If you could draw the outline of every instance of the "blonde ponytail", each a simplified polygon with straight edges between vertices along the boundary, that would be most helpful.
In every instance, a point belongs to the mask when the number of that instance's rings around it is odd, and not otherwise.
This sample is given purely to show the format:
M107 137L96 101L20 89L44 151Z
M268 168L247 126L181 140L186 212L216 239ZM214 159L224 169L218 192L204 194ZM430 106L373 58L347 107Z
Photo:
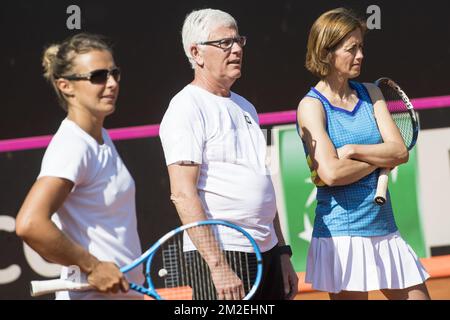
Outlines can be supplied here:
M69 74L73 68L73 61L77 55L89 52L95 50L102 50L109 51L112 55L112 49L111 47L102 36L98 35L84 33L80 33L72 36L65 40L60 44L53 44L46 48L43 54L42 61L42 65L44 69L44 76L52 85L58 98L59 103L63 109L67 111L68 106L66 98L62 92L58 88L56 84L56 80Z
M52 44L54 45L49 46L44 52L42 60L42 65L44 69L44 77L49 81L54 81L54 70L55 62L57 58L57 54L59 50L60 46L60 45L56 44Z

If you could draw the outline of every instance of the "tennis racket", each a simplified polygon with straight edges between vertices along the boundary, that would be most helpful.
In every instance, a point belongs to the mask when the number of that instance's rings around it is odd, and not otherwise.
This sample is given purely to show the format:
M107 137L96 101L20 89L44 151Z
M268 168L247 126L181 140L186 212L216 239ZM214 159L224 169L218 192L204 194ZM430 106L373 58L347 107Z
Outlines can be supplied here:
M262 256L257 244L253 238L242 228L226 221L218 220L206 220L188 224L177 228L169 232L162 237L141 256L129 265L123 267L119 270L124 274L145 262L145 270L146 286L130 282L130 289L134 290L158 300L183 300L250 299L255 293L261 281L262 273ZM86 283L77 283L67 280L56 279L52 280L31 282L31 296L37 296L67 290L83 291L95 289ZM231 285L239 289L232 294L222 289Z
M415 111L413 106L406 94L394 81L388 78L380 78L374 83L380 88L392 117L400 132L406 147L410 151L416 143L419 130L419 125ZM374 199L375 203L381 206L386 203L386 196L388 184L388 175L391 170L386 168L381 170L378 180L376 193Z

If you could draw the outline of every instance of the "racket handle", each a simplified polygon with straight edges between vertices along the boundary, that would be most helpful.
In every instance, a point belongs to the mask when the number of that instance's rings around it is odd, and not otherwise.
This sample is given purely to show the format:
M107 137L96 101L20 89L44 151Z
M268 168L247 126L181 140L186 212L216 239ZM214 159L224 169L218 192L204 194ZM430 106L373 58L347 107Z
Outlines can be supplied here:
M377 204L381 206L385 204L386 202L386 196L388 184L388 175L390 171L391 170L386 168L381 170L378 179L376 194L375 193L374 202Z
M31 287L30 294L34 297L52 293L59 291L64 291L68 290L73 291L86 291L91 290L94 288L87 283L78 283L67 280L55 279L53 280L35 281L31 281Z

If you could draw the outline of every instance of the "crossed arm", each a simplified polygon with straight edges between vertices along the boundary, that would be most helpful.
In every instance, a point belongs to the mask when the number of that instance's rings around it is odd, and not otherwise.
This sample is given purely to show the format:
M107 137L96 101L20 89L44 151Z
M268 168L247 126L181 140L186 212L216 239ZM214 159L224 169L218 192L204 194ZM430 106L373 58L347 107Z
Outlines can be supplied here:
M408 152L403 142L401 135L392 118L380 90L375 85L367 84L368 90L373 102L375 118L383 140L381 144L367 145L346 145L336 150L327 133L325 113L320 101L314 98L306 97L301 100L298 108L297 119L302 139L305 143L311 158L313 165L322 181L329 186L338 186L351 184L368 175L378 168L391 168L408 161Z

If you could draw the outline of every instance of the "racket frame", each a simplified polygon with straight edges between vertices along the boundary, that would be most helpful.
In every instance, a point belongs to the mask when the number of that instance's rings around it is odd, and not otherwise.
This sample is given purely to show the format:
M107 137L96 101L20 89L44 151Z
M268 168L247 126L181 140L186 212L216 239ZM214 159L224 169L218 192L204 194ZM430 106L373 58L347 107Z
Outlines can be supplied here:
M413 133L411 141L409 145L404 144L409 152L415 145L417 141L418 135L419 129L420 131L417 115L411 102L409 98L397 83L391 79L386 77L383 77L375 81L375 85L378 87L383 84L388 86L395 90L400 98L406 106L408 112L412 122L413 129ZM386 199L388 184L388 175L391 170L388 168L383 168L380 172L378 180L377 185L376 193L374 197L374 201L377 205L382 206L386 203ZM395 114L395 112L388 111L392 114ZM385 102L388 104L388 101Z
M131 289L151 297L157 300L164 300L158 293L151 279L150 272L151 264L159 247L169 240L175 235L193 227L208 225L223 225L239 231L246 236L252 245L256 258L256 277L251 289L243 299L244 300L249 300L255 293L258 288L262 278L262 255L256 242L253 238L247 231L240 227L227 221L214 219L210 219L208 220L198 221L181 226L169 232L163 236L138 258L128 265L120 268L121 273L125 273L135 268L144 262L146 263L145 272L148 288L131 282L129 284ZM92 290L92 287L86 284L81 284L67 283L71 281L56 279L54 280L32 281L31 292L31 296L38 296L44 294L71 289L76 287L78 291ZM47 290L45 282L51 285L57 281L60 285L57 290ZM37 291L38 288L43 291ZM63 284L66 283L67 287Z

